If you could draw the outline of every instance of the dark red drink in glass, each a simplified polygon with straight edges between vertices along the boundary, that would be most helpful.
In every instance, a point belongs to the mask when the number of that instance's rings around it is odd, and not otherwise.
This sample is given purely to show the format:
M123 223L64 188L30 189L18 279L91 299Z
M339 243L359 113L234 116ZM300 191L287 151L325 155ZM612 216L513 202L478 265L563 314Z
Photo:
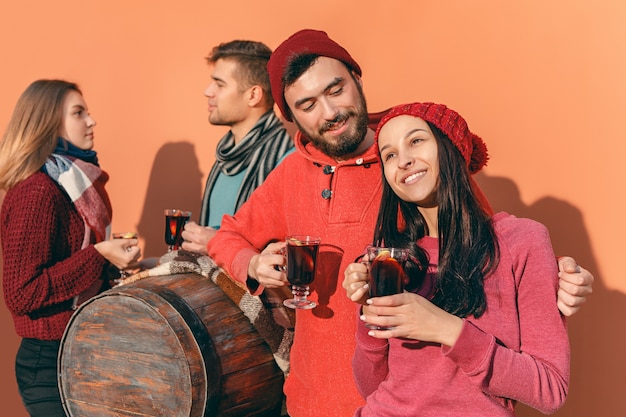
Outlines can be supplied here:
M292 292L295 298L284 301L284 305L291 308L302 308L307 309L315 307L316 303L307 299L309 292L309 284L313 282L315 275L315 268L317 255L319 250L320 238L316 236L299 235L295 236L290 236L286 238L287 245L286 249L287 279L292 285Z
M374 247L368 247L368 257L370 265L370 274L369 293L370 297L379 297L397 294L403 292L403 284L405 277L404 266L408 256L408 250L396 248ZM392 327L377 326L366 323L367 328L378 330L388 330Z
M304 243L300 244L287 244L287 274L289 282L292 284L301 286L310 284L313 281L315 273L315 263L320 244L310 243Z
M406 254L399 249L391 248L376 248L377 252L371 261L370 272L371 279L370 288L370 297L377 297L391 295L402 292L403 288L404 274L404 264L406 260Z
M191 212L175 209L165 210L165 233L164 237L169 251L174 250L178 250L182 244L182 233L184 226L191 216Z

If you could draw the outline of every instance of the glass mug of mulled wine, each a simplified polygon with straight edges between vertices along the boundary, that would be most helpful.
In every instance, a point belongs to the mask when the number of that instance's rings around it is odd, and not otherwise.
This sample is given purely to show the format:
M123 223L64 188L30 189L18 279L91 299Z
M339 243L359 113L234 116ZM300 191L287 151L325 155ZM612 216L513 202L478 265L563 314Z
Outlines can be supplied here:
M404 266L408 258L408 250L401 248L369 246L367 250L370 280L369 287L369 298L398 294L403 291L403 285L405 278ZM389 330L390 328L366 324L368 328L379 330Z
M180 249L183 241L182 237L182 233L184 226L190 219L193 212L176 209L164 209L165 219L165 242L168 246L168 252Z
M292 286L292 293L294 297L283 302L286 307L297 309L310 309L315 307L316 303L308 299L309 291L309 285L314 281L316 266L316 260L321 242L321 238L317 236L301 235L293 235L285 237L287 245L285 250L286 258L286 263L287 279Z

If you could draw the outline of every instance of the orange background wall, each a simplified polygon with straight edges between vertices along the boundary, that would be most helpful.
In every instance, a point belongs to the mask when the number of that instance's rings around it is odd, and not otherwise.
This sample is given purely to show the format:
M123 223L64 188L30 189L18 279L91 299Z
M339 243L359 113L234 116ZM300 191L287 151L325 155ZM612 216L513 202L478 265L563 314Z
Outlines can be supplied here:
M626 3L620 0L441 1L319 0L312 2L284 1L184 1L140 0L46 1L24 0L0 5L0 128L5 127L19 94L35 79L57 77L79 82L96 122L96 147L103 167L111 174L109 190L114 206L114 231L138 230L146 255L157 256L164 252L162 209L175 206L199 213L201 190L214 157L214 146L226 129L208 125L204 89L210 78L204 58L213 45L237 38L261 40L273 48L294 31L307 27L322 29L349 50L364 70L364 86L370 111L378 111L400 102L418 100L444 102L465 116L471 128L486 140L492 157L480 180L496 208L540 220L550 228L556 253L572 255L595 274L594 294L580 313L569 320L572 349L572 374L569 399L557 416L626 416L624 397L626 337L623 322L626 315L624 268L626 149L624 122L626 111ZM3 338L0 348L0 380L3 415L25 417L14 381L13 360L18 343L7 308L0 302L0 322ZM539 415L520 405L520 416Z

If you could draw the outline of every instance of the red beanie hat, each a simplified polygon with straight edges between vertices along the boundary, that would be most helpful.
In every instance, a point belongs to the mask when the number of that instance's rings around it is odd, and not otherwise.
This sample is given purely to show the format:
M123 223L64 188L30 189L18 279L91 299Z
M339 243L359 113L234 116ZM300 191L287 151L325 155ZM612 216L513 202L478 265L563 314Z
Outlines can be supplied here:
M458 113L442 104L428 103L412 103L395 106L380 120L375 135L375 141L378 142L378 138L381 128L391 119L401 115L409 115L417 117L431 123L444 133L460 152L465 160L471 174L476 173L485 166L489 158L486 146L482 139L478 136L469 131L467 123Z
M312 54L336 59L343 62L353 71L361 77L362 72L359 66L345 49L329 38L325 32L311 29L304 29L292 35L274 50L268 62L267 67L269 73L272 93L274 100L281 111L284 118L289 121L292 121L287 109L288 107L284 97L284 91L283 78L286 66L296 57L307 54Z

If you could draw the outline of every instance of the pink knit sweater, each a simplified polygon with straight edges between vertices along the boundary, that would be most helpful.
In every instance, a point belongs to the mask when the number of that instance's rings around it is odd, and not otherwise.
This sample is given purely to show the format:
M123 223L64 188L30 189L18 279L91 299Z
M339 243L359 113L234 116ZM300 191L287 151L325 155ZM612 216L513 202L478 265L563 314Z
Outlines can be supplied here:
M101 279L108 263L96 250L92 244L81 251L85 230L83 221L68 197L45 173L37 172L8 191L3 202L0 217L0 236L2 241L3 269L2 283L5 302L12 315L17 334L22 337L46 340L60 340L73 311L71 307L73 297L90 287L96 280Z
M485 280L488 305L486 313L478 319L468 318L455 345L451 349L438 344L402 339L376 339L367 335L367 327L359 321L353 367L359 391L367 398L367 405L359 410L354 416L390 417L395 416L481 416L513 416L515 403L520 401L545 413L553 413L563 405L568 391L570 352L565 322L556 306L558 283L557 268L548 233L543 225L528 219L519 219L505 213L498 213L493 217L501 254L500 264L496 272ZM424 238L420 243L429 253L431 260L438 260L438 239Z

